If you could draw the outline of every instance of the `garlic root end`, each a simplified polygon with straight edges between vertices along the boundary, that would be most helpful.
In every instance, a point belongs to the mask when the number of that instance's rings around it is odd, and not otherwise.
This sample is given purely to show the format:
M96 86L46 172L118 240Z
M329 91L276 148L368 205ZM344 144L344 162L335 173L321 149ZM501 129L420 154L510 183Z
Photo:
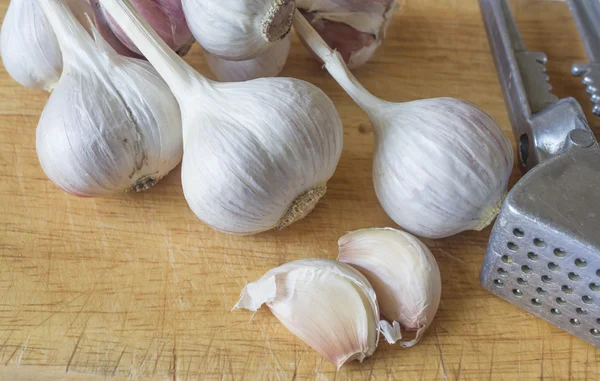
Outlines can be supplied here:
M481 231L491 224L499 213L506 197L508 193L504 193L504 194L501 198L496 205L486 212L481 220L479 225L473 230L477 231Z
M262 22L262 35L265 40L271 42L275 42L280 40L286 36L290 32L294 13L296 8L295 0L276 0L268 11Z
M152 187L161 179L154 176L155 175L151 175L142 178L136 182L136 183L130 190L130 191L137 192L141 192L151 188Z
M327 190L326 184L312 189L302 194L293 201L289 209L276 225L275 230L281 230L289 225L302 219L312 211L318 203L320 199L324 196Z

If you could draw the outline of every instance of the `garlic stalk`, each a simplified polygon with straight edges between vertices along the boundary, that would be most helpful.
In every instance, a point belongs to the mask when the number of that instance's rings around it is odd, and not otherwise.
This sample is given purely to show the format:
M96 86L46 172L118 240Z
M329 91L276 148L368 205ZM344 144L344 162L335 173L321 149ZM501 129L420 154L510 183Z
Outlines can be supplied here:
M325 193L327 180L333 175L341 154L343 135L341 120L331 100L318 88L306 82L289 78L267 78L235 83L217 83L204 78L171 50L148 26L127 0L101 0L102 4L164 78L179 101L184 123L184 154L182 168L182 185L187 202L195 214L214 229L233 234L252 234L276 228L280 229L302 218L310 212Z
M410 234L390 228L383 229L362 229L347 234L339 239L339 261L349 264L358 270L366 277L373 287L377 296L382 316L391 321L380 324L384 332L395 332L398 323L407 330L417 332L414 340L399 343L404 347L410 347L416 344L432 322L438 309L441 296L441 281L439 268L433 255L423 243Z
M58 42L50 26L39 5L37 0L11 0L3 22L0 34L0 53L4 65L8 73L23 86L50 91L58 81L62 71L62 58ZM90 11L89 6L85 0L66 0L79 21L85 20L84 13Z
M59 187L69 193L79 196L100 196L131 190L138 191L150 187L177 165L182 158L181 116L176 100L158 74L147 62L118 55L93 28L95 41L74 17L63 0L40 0L40 4L57 37L64 60L63 74L53 91L42 113L37 130L37 153L44 172Z
M370 94L349 71L340 55L332 51L301 14L296 13L294 20L296 31L325 63L326 69L368 115L375 130L375 145L373 179L378 199L389 216L398 224L415 235L432 238L440 238L450 236L466 230L480 230L489 225L498 212L506 192L508 181L513 165L513 153L511 144L493 119L475 106L460 100L449 98L426 99L405 103L386 102Z
M130 0L140 14L157 33L163 41L165 41L170 48L176 51L179 55L184 56L190 49L194 42L193 36L188 26L183 12L181 0ZM104 17L112 32L125 47L136 54L141 55L141 53L136 46L101 6L99 0L92 0L95 6Z
M344 59L349 69L355 69L365 64L373 55L379 46L383 43L387 30L391 23L393 15L398 7L396 0L296 0L298 8L329 46L340 53Z
M189 26L195 38L206 51L219 58L232 61L248 60L256 57L270 48L275 43L285 37L290 30L295 9L295 0L229 0L225 1L205 0L182 0L183 8Z
M288 330L310 346L338 368L347 362L354 360L362 361L373 354L378 342L379 312L375 292L365 277L350 266L340 262L326 259L307 259L294 261L268 271L261 279L249 284L243 289L241 296L234 309L245 309L256 312L264 303Z
M219 81L228 82L237 82L266 77L274 77L278 75L286 64L291 45L291 36L289 33L285 38L273 45L270 49L254 58L244 61L230 61L221 59L213 55L206 51L204 52L205 58L211 70L216 76Z

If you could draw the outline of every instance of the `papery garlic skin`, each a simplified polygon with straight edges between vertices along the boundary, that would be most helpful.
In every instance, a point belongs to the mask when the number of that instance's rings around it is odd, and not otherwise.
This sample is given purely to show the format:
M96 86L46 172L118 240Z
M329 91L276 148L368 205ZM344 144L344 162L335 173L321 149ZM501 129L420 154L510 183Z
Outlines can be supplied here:
M198 97L190 102L190 107L182 107L184 120L196 120L197 125L186 128L184 132L185 147L182 168L182 184L188 205L200 219L215 229L226 233L243 235L254 234L273 229L280 229L302 218L311 211L326 191L326 184L336 170L343 144L343 130L341 121L333 103L320 89L306 82L288 78L262 78L251 81L237 83L213 83L213 91L208 88L198 91ZM199 112L192 104L210 105L207 111ZM227 99L235 99L234 105L228 103Z
M50 91L59 79L62 71L62 57L58 42L48 21L42 11L37 0L11 0L3 22L0 34L0 53L4 66L11 77L25 87ZM84 13L90 11L89 5L83 0L65 0L79 20L84 20Z
M89 197L108 195L130 190L137 191L149 188L178 164L182 156L181 117L177 103L167 86L150 64L144 61L120 56L96 33L94 41L72 17L61 0L39 0L59 39L63 53L64 65L63 73L42 113L38 126L36 140L38 157L45 173L58 187L73 195Z
M130 0L137 10L148 23L167 44L170 47L180 55L184 56L190 49L195 40L187 24L183 10L181 0ZM96 5L101 11L112 31L121 43L131 51L137 54L141 55L141 53L135 45L127 36L114 20L101 6L99 0L93 0Z
M218 80L224 82L239 82L253 79L269 77L277 77L285 65L290 52L291 42L291 34L288 34L285 38L277 42L268 50L254 58L244 61L230 61L221 59L205 51L204 53L207 64Z
M430 238L442 238L468 230L480 230L488 226L498 213L506 192L513 165L513 150L509 140L494 120L487 114L472 104L454 98L436 98L403 103L386 102L369 93L350 72L339 53L332 50L316 32L304 17L297 13L294 19L294 26L297 32L323 61L328 71L344 89L368 115L375 132L375 143L373 181L378 198L385 211L396 223L415 235Z
M117 0L101 0L102 4L118 22L170 86L181 107L183 124L184 154L182 165L182 184L186 200L198 218L217 230L232 234L254 234L273 229L281 229L307 215L326 192L326 183L335 171L343 145L343 129L341 121L333 103L322 90L307 82L291 78L263 78L250 81L233 83L218 83L207 80L165 45L127 1Z
M369 114L376 131L373 179L377 196L386 213L400 226L418 236L433 238L441 238L451 236L467 230L480 230L486 227L497 214L504 199L513 165L513 151L510 142L492 118L472 104L454 98L437 98L399 104L387 103L378 111Z
M294 261L268 271L261 279L247 285L234 309L245 309L256 311L265 303L286 328L340 369L344 363L354 360L362 361L373 354L378 342L378 332L379 312L375 292L365 277L350 266L340 262L326 259L307 259Z
M441 279L438 265L430 250L419 240L410 234L390 228L380 229L359 229L341 237L338 243L339 251L338 260L353 266L366 277L376 292L382 316L394 323L398 322L405 330L418 332L416 338L408 342L401 342L401 346L408 347L415 345L432 322L438 309L441 297ZM393 325L387 323L388 328Z
M240 61L252 59L269 49L275 43L283 38L289 33L295 8L295 0L229 0L225 1L203 0L182 0L183 7L188 24L195 38L206 51L219 58L231 61Z
M393 16L398 7L396 0L297 0L297 7L331 48L339 52L350 69L357 69L369 61L384 40L388 29L391 24Z

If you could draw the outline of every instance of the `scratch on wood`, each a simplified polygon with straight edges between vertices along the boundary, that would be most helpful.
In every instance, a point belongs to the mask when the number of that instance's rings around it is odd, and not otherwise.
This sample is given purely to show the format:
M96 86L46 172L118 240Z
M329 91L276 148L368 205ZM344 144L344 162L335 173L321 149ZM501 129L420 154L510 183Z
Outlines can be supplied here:
M161 357L167 342L163 340L163 344L159 353L155 361L154 367L153 368L152 377L154 377L156 373L157 366Z
M488 380L491 381L492 379L493 370L494 366L495 345L495 341L492 341L492 347L491 360L489 368Z
M126 350L126 347L124 346L122 351L119 356L113 370L112 374L113 378L115 376L118 369L119 364Z
M11 362L10 361L14 356L19 348L19 346L15 346L15 349L14 350L8 359L5 363L5 366L9 366L7 365Z
M444 381L448 381L448 378L446 372L446 368L443 355L443 351L440 344L439 340L439 336L437 327L436 326L435 332L436 342L436 346L438 350L441 363L442 375L444 379Z
M367 378L367 381L372 379L373 375L374 366L375 362L375 358L372 358L370 362L371 362L371 365L369 374Z
M177 381L177 342L176 337L175 335L174 342L172 356L172 365L171 369L172 379L173 381Z
M81 333L76 343L74 348L67 365L66 367L66 371L64 372L68 373L69 371L69 369L74 358L75 354L84 335L86 329L87 323L85 324L83 328Z
M0 347L0 354L3 351L12 335L13 331L10 331L9 334L6 339Z
M462 364L464 348L461 347L461 350L459 360L458 369L457 373L455 377L455 381L459 381L462 369Z
M25 342L21 347L21 350L17 360L17 368L20 368L22 358L24 354L27 349L28 344L31 336L28 336L27 340Z

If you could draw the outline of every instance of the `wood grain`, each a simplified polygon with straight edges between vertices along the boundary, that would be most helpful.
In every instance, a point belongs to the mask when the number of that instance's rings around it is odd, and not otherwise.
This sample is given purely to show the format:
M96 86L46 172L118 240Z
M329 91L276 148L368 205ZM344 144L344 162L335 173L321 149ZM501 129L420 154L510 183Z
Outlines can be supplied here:
M243 286L271 268L292 260L311 257L336 258L336 240L348 230L374 226L393 226L377 202L370 177L373 136L368 120L295 39L291 57L283 74L307 80L323 88L336 103L345 125L345 148L338 170L329 185L329 193L309 217L281 232L272 232L250 237L234 237L214 232L195 218L183 199L178 168L149 192L99 199L78 199L61 192L44 176L35 153L35 126L48 95L19 87L2 69L0 76L0 193L4 210L0 213L0 380L11 380L150 380L596 380L600 378L600 351L488 293L479 286L478 274L490 229L437 241L426 240L440 264L443 281L443 296L438 316L422 342L408 351L382 343L374 356L361 363L350 363L339 372L281 326L267 309L258 313L230 312ZM405 0L384 45L369 64L355 73L365 86L384 99L400 101L439 96L455 96L477 104L497 119L507 134L511 133L476 0ZM568 73L571 63L586 59L565 2L530 0L510 1L529 49L545 51L550 59L548 67L556 95L577 97L585 109L596 133L600 138L600 118L593 117L582 85ZM198 71L209 73L197 46L187 59ZM9 0L0 0L0 12L5 13ZM520 175L516 170L510 183L516 182ZM79 372L98 376L78 376Z

